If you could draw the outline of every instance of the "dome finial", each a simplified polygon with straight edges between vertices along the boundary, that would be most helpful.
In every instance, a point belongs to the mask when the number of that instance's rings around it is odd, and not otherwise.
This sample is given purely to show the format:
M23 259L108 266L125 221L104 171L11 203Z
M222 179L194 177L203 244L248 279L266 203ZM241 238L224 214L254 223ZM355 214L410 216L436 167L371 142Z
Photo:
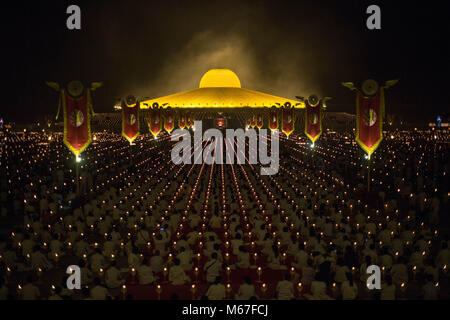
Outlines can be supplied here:
M232 71L228 69L212 69L204 74L200 82L199 88L216 87L230 87L241 88L241 84L239 79L236 74Z

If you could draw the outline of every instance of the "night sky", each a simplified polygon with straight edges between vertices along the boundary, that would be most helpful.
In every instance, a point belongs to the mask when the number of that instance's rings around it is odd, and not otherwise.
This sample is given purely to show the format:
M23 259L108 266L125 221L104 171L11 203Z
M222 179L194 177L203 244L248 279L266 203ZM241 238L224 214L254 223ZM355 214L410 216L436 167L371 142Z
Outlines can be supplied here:
M348 0L338 1L305 0L291 1L177 1L173 0L147 1L48 1L16 1L3 5L2 16L3 66L6 95L0 109L0 116L7 121L25 122L38 121L48 114L56 114L57 94L43 84L45 80L63 83L76 79L86 82L103 81L105 85L93 94L95 112L111 112L116 98L130 94L140 97L156 97L198 87L202 74L212 68L230 68L239 76L243 87L292 98L297 95L307 96L313 93L334 97L328 104L330 111L342 111L354 113L354 93L341 85L343 81L361 82L370 77L382 83L387 80L399 78L400 82L386 93L387 113L392 113L403 119L431 121L439 114L448 118L449 52L448 48L450 15L441 2L371 1ZM80 32L66 29L66 9L71 3L81 6L82 19ZM366 26L366 7L372 3L381 6L382 30L368 30Z

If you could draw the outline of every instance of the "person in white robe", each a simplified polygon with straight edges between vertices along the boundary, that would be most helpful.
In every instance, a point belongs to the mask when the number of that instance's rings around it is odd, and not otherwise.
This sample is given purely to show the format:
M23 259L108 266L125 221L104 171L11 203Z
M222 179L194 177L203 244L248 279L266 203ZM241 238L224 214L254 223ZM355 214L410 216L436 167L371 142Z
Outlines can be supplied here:
M392 279L390 275L387 275L386 278L386 282L381 284L381 300L395 300L396 298L396 286L393 284Z
M137 268L137 272L139 284L144 285L152 283L156 280L152 269L150 266L144 263Z
M170 268L169 273L169 280L171 284L176 285L182 285L186 284L190 282L190 278L188 277L183 269L180 265L180 260L176 258L174 260L174 265Z
M163 263L164 263L163 259L160 255L160 254L159 250L155 250L154 254L150 259L150 267L155 274L158 273L160 273L163 269Z
M213 252L209 261L205 263L204 268L205 273L206 271L206 279L208 283L213 283L220 274L223 264L218 260L216 252Z
M239 287L238 291L235 296L236 301L237 300L248 300L252 297L256 296L255 292L255 288L249 276L245 276L244 279L244 283Z
M236 267L240 269L246 269L250 267L250 256L244 246L240 246L239 249L239 253L238 251L237 258Z
M105 283L107 287L107 288L112 289L117 288L124 284L125 283L125 279L123 279L121 272L116 267L116 263L117 262L113 261L110 263L110 267L106 270L105 275Z
M276 292L277 294L278 300L290 300L294 298L294 288L293 283L289 280L291 280L290 274L287 272L284 276L284 280L279 281L276 288Z
M39 288L31 282L28 282L27 284L22 287L21 298L23 300L40 300L41 296L41 294Z
M357 298L358 294L358 288L357 284L353 282L353 278L352 274L349 272L347 273L346 274L346 279L341 285L341 289L342 299L345 300L354 300Z
M222 277L218 276L213 284L210 285L206 293L205 294L208 298L210 300L221 300L225 299L226 295L226 290L225 286L221 283L221 278Z
M181 247L180 249L180 253L177 256L177 257L180 261L180 265L183 269L185 271L191 271L193 267L193 263L192 262L193 256L191 251L186 251L185 247Z
M95 278L94 281L94 285L90 290L90 298L93 300L105 300L109 297L111 296L108 290L108 289L101 285L101 282L99 278Z

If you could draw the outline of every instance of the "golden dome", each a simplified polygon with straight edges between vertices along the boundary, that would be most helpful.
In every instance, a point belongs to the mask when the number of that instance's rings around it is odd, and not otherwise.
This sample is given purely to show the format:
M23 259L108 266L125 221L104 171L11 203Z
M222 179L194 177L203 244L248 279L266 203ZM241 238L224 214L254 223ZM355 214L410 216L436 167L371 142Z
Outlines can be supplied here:
M199 88L225 87L241 88L241 84L239 79L236 74L232 71L228 69L211 69L202 76L199 86Z

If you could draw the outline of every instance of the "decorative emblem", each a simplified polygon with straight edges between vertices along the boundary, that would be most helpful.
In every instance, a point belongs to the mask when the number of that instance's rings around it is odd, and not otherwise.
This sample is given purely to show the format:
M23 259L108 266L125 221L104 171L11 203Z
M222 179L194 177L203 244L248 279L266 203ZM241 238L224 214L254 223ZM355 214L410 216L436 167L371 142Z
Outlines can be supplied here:
M371 108L366 110L365 111L363 115L363 119L364 123L368 126L373 126L375 123L377 119L377 115L375 111Z
M75 127L79 127L83 124L84 120L84 116L82 112L79 110L77 109L73 111L70 116L70 123Z
M128 124L133 125L136 123L136 116L134 114L130 114L129 113L128 118L127 120Z
M317 95L313 94L309 96L308 101L309 105L313 107L316 106L319 102L319 97L318 99Z
M313 113L309 115L309 122L313 125L317 124L318 122L318 118L317 114Z
M81 96L81 95L83 92L84 87L82 83L79 81L72 81L68 83L67 90L70 95L71 96L75 98Z
M367 96L372 96L376 94L379 88L379 86L377 82L375 80L371 79L368 79L364 81L362 85L362 89L363 93Z

